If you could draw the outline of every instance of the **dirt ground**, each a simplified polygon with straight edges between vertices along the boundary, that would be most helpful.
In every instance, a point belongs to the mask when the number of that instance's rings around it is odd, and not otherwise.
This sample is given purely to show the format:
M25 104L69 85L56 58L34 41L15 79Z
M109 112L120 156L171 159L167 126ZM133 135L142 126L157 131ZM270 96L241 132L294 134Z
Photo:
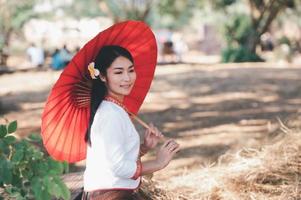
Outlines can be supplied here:
M177 139L181 146L181 150L167 168L155 174L153 178L167 184L171 177L184 175L194 170L217 161L219 157L227 152L233 152L245 147L257 147L268 142L272 135L279 127L278 118L288 126L299 126L301 107L301 66L285 64L267 63L246 63L244 64L212 64L208 65L194 64L159 65L156 70L155 78L140 112L140 117L147 122L152 122L161 129L166 136ZM18 136L22 137L31 133L39 133L40 129L42 110L51 87L58 78L61 71L41 70L29 70L29 71L0 75L0 111L1 117L0 122L18 120ZM78 163L76 170L82 170L84 163ZM152 153L144 159L149 159L154 155ZM138 126L138 130L143 133L142 127Z

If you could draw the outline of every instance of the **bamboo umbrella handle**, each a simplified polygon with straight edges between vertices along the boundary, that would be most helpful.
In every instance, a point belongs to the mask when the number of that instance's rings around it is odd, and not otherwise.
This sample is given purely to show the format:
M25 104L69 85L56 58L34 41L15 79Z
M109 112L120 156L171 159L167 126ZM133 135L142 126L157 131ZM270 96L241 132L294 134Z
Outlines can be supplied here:
M131 113L130 113L133 118L140 124L145 128L148 129L150 128L149 125L142 120L137 116ZM161 139L162 142L166 142L165 141L171 138L168 138L163 135L163 137Z

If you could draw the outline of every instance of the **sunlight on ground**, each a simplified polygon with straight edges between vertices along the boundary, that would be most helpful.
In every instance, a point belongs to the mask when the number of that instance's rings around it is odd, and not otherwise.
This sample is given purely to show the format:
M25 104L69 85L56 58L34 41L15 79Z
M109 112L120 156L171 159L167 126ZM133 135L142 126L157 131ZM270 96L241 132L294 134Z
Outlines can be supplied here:
M55 71L38 71L33 73L31 72L23 72L11 74L1 75L0 80L0 94L1 96L11 94L30 92L35 92L37 93L43 91L49 91L53 84L58 78L61 72Z
M219 176L219 172L225 168L209 168L212 164L217 162L224 154L236 152L245 147L257 148L269 142L269 137L280 129L277 117L281 120L299 115L301 111L301 95L300 91L301 75L300 66L285 66L263 63L245 63L241 64L191 65L186 64L170 65L159 65L156 70L155 79L140 111L139 116L148 123L153 122L168 137L175 138L181 146L181 150L167 168L154 174L154 180L159 180L163 185L167 184L170 189L180 186L183 192L192 193L197 192L193 187L202 188L204 191L215 186L218 181L213 176ZM22 137L33 132L40 133L41 115L45 102L51 88L60 75L61 71L43 71L31 70L26 72L19 72L0 76L0 90L1 102L4 109L4 114L0 120L3 124L5 119L12 120L17 119L19 128L17 134ZM258 161L251 159L238 166L233 166L232 171L243 171L246 167L255 166ZM75 170L84 170L85 161L75 164ZM294 121L290 120L290 124L294 126L300 126L300 118L296 118ZM155 156L153 151L143 159L149 160ZM206 179L206 185L199 185L195 182ZM144 130L138 126L138 130L143 134ZM212 176L207 175L209 169Z

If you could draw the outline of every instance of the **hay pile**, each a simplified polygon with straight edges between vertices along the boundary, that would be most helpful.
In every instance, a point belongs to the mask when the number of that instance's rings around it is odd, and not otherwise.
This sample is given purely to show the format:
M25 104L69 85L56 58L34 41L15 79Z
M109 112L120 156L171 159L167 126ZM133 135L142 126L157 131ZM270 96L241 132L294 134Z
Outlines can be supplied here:
M201 169L180 177L173 178L168 185L170 193L163 190L148 191L155 199L197 199L220 200L253 200L257 199L282 200L296 200L301 199L301 136L300 132L292 132L286 134L282 139L272 144L264 146L261 150L255 149L244 149L235 154L230 154L223 156L215 166L204 167Z
M166 190L163 186L152 180L150 179L152 178L143 177L142 184L140 188L139 189L139 195L143 197L146 200L173 200L177 199L177 195L175 195L170 191Z

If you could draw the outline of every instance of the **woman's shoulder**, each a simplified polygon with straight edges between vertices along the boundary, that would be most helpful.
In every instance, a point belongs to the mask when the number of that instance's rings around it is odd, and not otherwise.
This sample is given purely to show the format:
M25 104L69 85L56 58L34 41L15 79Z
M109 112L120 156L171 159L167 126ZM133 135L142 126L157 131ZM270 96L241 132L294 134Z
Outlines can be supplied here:
M97 110L97 113L98 115L103 117L106 118L114 117L121 118L125 117L126 112L120 107L117 105L111 102L103 100L102 102Z

